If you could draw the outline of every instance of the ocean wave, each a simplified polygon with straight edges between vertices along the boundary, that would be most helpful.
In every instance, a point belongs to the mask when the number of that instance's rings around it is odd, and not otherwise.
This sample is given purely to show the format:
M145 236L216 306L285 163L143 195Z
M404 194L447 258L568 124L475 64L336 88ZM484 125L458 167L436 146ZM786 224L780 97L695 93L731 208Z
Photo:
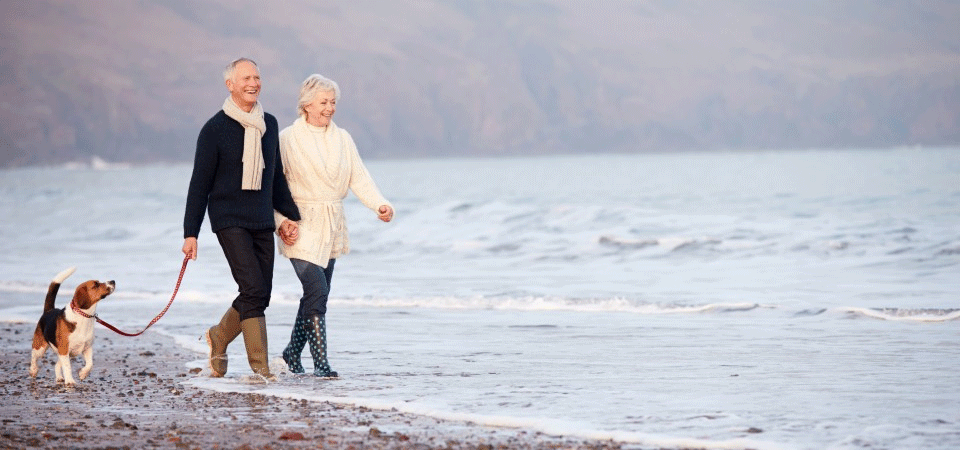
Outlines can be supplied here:
M49 286L49 281L43 284L31 283L19 281L0 281L0 296L4 293L10 293L19 295L30 294L36 294L42 303L43 296L45 295ZM155 300L160 297L171 294L158 291L152 291L124 289L117 291L110 296L114 299L145 300ZM73 286L82 282L82 279L72 283L68 281L62 286L58 293L58 298L67 298L75 290ZM200 293L193 293L193 297L205 298L209 296ZM177 298L183 298L192 294L184 295L183 290Z
M717 246L724 242L720 239L706 237L698 238L691 238L678 236L647 239L629 239L614 237L616 236L603 235L596 240L600 245L625 249L642 249L650 247L660 247L670 252L706 246Z
M953 309L921 308L917 309L895 308L874 308L854 307L836 308L837 311L851 315L857 316L861 316L890 321L923 322L946 322L960 319L960 309Z
M798 309L783 305L747 301L709 302L658 302L620 297L600 298L575 298L556 296L528 295L513 293L501 295L384 297L378 296L337 297L330 299L329 306L347 308L473 310L523 311L555 311L597 313L618 313L644 315L683 315L745 313L760 310L773 311L799 318L807 318L826 315L834 317L852 316L903 322L945 322L960 320L960 308L912 307L880 307L858 306L827 307L805 306ZM7 281L0 283L0 298L10 306L41 304L48 285L33 283ZM120 302L111 307L159 309L170 299L170 292L125 290L116 292L111 299ZM184 289L179 291L174 304L218 305L235 295L231 292ZM271 303L279 305L295 305L299 303L299 292L274 292ZM70 294L60 291L60 303L67 301Z
M30 293L34 293L41 294L45 293L49 284L49 280L46 284L42 285L17 281L0 281L0 292Z
M693 304L666 304L641 302L622 298L600 299L572 299L568 298L531 296L502 298L475 296L469 297L386 298L377 297L343 298L329 300L331 305L349 307L402 308L465 309L479 309L530 311L571 311L594 312L618 312L653 315L664 314L689 314L743 312L761 308L758 303L744 302Z

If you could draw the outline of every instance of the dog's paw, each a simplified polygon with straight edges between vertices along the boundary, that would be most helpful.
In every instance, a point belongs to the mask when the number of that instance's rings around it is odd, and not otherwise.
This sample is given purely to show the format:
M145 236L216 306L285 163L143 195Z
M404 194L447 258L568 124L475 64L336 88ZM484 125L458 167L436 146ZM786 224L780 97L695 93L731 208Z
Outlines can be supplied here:
M84 380L88 376L91 371L91 369L86 368L82 368L78 373L80 380Z
M29 373L30 377L34 378L37 376L39 369L38 367L34 366L33 366L29 369Z

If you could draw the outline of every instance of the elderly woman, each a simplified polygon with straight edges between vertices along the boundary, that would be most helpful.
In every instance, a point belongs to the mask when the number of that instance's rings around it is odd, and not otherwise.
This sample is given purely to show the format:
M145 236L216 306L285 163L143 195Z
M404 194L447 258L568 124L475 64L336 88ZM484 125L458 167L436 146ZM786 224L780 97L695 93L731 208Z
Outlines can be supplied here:
M332 121L340 95L339 87L334 81L313 73L302 83L298 103L298 120L280 132L280 152L287 182L302 219L296 225L278 212L276 220L281 241L278 245L281 254L290 259L304 290L289 342L282 355L292 373L304 373L301 356L305 344L309 344L316 377L331 378L339 376L328 364L325 315L335 261L340 256L349 252L349 243L342 201L350 189L363 204L377 213L380 221L391 222L394 212L392 205L382 196L362 161L351 135Z

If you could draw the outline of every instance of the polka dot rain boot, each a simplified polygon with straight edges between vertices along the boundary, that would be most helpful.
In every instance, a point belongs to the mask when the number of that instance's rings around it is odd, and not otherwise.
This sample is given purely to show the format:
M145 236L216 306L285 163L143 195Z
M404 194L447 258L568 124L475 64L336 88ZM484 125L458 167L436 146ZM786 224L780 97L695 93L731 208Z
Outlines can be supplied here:
M314 364L314 375L323 378L338 378L338 373L332 370L327 360L327 344L325 324L325 317L322 315L312 315L304 318L304 329L306 332L306 338Z
M282 357L291 373L298 374L303 374L305 371L302 365L301 356L303 349L307 341L307 332L304 321L302 316L298 314L292 329L290 340L288 344L282 353Z

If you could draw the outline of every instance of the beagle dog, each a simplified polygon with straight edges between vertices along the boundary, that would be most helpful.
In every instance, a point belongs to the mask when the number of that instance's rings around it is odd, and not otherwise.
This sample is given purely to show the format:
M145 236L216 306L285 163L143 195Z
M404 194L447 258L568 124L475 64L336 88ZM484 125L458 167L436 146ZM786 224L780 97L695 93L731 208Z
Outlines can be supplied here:
M44 312L38 323L33 337L30 376L35 378L39 369L37 363L44 355L48 347L52 346L58 354L58 360L55 366L55 376L57 382L65 381L66 385L71 386L77 384L72 374L71 357L83 354L85 364L78 374L81 381L88 376L92 368L92 348L94 333L96 304L115 290L115 281L102 282L95 280L86 281L76 288L72 301L68 307L55 309L55 300L61 284L76 270L74 266L55 276L49 285L45 300Z

